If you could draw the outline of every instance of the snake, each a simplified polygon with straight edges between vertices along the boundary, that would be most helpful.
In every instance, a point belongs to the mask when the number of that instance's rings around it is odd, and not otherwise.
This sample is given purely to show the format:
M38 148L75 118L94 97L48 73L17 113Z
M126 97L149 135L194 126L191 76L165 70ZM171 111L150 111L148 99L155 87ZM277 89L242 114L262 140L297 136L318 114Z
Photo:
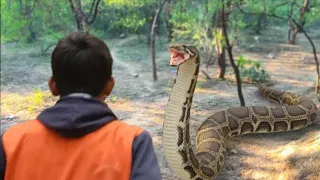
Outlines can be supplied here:
M201 180L215 179L219 175L224 164L226 148L225 143L228 138L245 134L254 133L268 133L298 130L312 124L317 119L317 107L314 101L302 95L290 92L275 90L263 83L259 85L260 92L268 99L278 102L278 105L269 106L249 106L231 107L214 113L205 119L198 129L196 133L195 145L191 144L190 131L190 113L200 67L200 57L198 49L194 45L180 44L179 43L169 45L170 59L169 65L177 68L177 71L165 111L163 126L163 135L164 154L169 165L177 177L184 179Z

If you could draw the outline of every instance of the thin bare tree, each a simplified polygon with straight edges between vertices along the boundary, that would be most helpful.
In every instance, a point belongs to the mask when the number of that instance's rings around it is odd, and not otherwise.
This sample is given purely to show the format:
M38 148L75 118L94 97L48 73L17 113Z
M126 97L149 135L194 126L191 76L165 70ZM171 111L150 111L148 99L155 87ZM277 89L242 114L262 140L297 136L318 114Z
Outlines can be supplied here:
M155 48L155 41L156 31L157 23L157 19L163 8L167 1L168 0L163 0L160 5L155 14L153 18L153 21L151 29L151 49L152 63L153 79L155 82L158 79L157 76L156 62L155 55L156 57Z

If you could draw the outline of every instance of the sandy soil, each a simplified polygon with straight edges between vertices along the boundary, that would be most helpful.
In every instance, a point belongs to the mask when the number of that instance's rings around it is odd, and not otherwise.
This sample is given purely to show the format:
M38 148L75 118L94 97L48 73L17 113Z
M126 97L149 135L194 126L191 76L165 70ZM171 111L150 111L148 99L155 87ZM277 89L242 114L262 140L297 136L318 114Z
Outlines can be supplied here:
M107 102L119 118L128 123L143 127L151 133L161 168L163 179L168 180L177 179L166 163L162 142L162 126L166 105L174 77L168 64L169 55L165 48L164 43L157 54L159 80L154 83L152 79L150 55L144 56L142 52L148 52L147 47L138 50L139 43L135 36L125 39L107 42L111 49L114 60L114 73L116 81L116 86L112 95ZM320 179L320 125L313 125L304 129L296 131L270 134L254 134L228 139L227 144L226 162L218 179L223 180L265 179L276 180L294 180L307 179L311 180ZM1 132L14 124L34 117L43 109L53 104L56 99L51 97L46 86L46 81L50 75L50 57L40 58L34 54L34 49L25 49L24 51L12 50L12 46L6 45L2 47L1 73L3 80L1 91ZM262 62L262 66L271 76L271 81L275 83L274 89L288 90L306 95L316 101L316 96L313 92L316 72L316 67L310 60L308 64L300 59L311 56L308 42L300 34L298 40L299 46L289 46L284 44L268 41L269 34L260 37L260 42L256 42L253 38L242 39L246 44L250 43L251 51L238 48L234 50L236 56L242 54L248 57ZM194 98L191 119L192 137L194 138L197 129L207 116L226 108L240 105L238 98L235 84L227 81L206 81L201 73ZM246 105L268 105L273 104L261 96L254 85L244 84L243 89ZM35 87L43 90L42 95L43 99L40 104L35 104L36 95L32 92ZM268 55L274 48L278 51L275 59L268 59ZM208 69L209 74L214 78L217 67L213 66ZM136 49L129 54L126 49ZM228 73L232 72L232 68L228 66ZM12 114L13 119L5 119ZM315 42L320 46L320 39ZM33 109L27 104L34 104Z

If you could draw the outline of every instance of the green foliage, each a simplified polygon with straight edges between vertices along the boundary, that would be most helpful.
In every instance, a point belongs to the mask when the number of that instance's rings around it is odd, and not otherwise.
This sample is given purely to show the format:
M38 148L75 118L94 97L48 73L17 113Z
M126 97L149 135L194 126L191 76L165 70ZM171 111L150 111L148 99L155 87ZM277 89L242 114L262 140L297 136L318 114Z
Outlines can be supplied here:
M309 12L305 14L306 24L307 25L313 24L315 21L319 21L320 19L319 15L320 13L320 1L311 1L311 3L318 3L316 4L315 4L311 7Z
M223 35L222 30L221 30L217 32L214 37L214 42L213 40L214 44L214 45L218 45L218 47L222 47L227 45L226 44L225 37Z
M212 3L214 1L208 1L205 3L196 3L194 2L188 3L188 0L182 0L180 1L176 1L172 6L172 16L170 20L174 27L174 35L177 40L183 36L197 41L198 41L206 36L212 36L212 32L211 35L209 31L213 29L213 25L212 18L217 6L216 4ZM198 11L203 12L202 14Z
M129 6L132 7L144 7L144 5L149 3L153 3L156 1L152 0L105 0L104 2L110 5L113 5L117 7Z
M214 54L214 44L215 42L213 30L214 25L213 16L217 8L218 4L211 1L207 1L202 3L190 2L187 0L183 0L177 1L172 5L171 17L170 22L173 26L173 42L178 41L182 42L185 41L196 46L203 52L204 56L204 62L209 61Z
M291 9L292 7L293 18L297 21L299 21L300 17L300 10L303 5L305 0L269 0L245 0L244 3L245 4L242 9L246 12L250 13L254 13L257 15L245 15L246 22L249 24L255 24L258 19L260 13L261 14L266 14L279 16L283 18L289 18ZM317 0L315 1L310 0L310 4L310 10L305 12L304 17L305 25L309 25L320 19L318 15L320 10L320 1ZM272 19L272 21L268 21L269 24L272 24L283 25L284 20L276 19L278 18L267 17L269 19L273 18Z
M18 9L18 3L8 4L10 2L4 1L6 0L1 0L1 40L5 42L14 40L15 38L20 32L23 28L26 23L26 20L21 18L19 14L20 13L14 13L13 11L19 12Z
M68 1L62 0L47 1L43 0L17 1L1 0L1 38L2 42L23 42L28 43L40 40L44 47L43 49L67 33L76 30L75 18L72 12ZM184 40L194 44L208 54L213 54L214 38L213 30L215 23L215 14L220 7L222 1L214 0L193 1L187 0L183 0L175 1L171 0L170 5L163 10L158 22L159 26L157 33L167 32L168 24L173 24L174 36L173 41L179 41ZM92 31L102 37L109 35L113 37L121 33L125 33L146 34L149 38L152 23L152 19L161 2L157 0L102 0L99 6L99 12L94 23L91 26ZM275 14L282 17L287 17L291 2L297 3L293 7L294 17L297 21L299 18L299 10L305 0L288 0L284 1L280 0L231 0L223 2L231 2L232 5L242 3L241 7L245 12L254 13L258 15L245 15L232 6L232 11L228 17L228 31L230 42L236 34L238 30L247 27L250 25L255 26L260 18L259 14ZM320 1L311 1L311 10L305 13L305 24L309 25L320 19L318 15L320 12ZM88 15L92 4L92 0L81 0L83 12ZM283 25L283 20L276 20L268 17L268 23L279 22ZM170 11L170 17L166 12Z
M180 24L181 29L174 29L174 37L173 41L188 41L188 43L191 43L196 46L202 50L203 50L206 55L213 55L214 50L215 40L214 38L210 38L214 35L211 35L211 37L208 35L209 31L209 25L205 26L202 24L198 22L190 22L186 23ZM210 58L209 56L204 58L205 60Z
M108 103L115 103L118 99L118 97L114 95L110 95L105 101Z
M198 81L196 85L196 87L197 89L202 88L206 87L204 86L204 82L200 81Z
M43 0L35 1L13 1L1 0L1 14L2 18L1 25L1 36L2 42L9 42L11 41L29 43L40 40L44 47L44 49L54 41L56 41L68 32L76 30L75 18L67 1L63 0L47 1ZM108 34L110 35L122 33L149 33L150 31L153 16L160 3L155 0L105 0L100 3L99 9L99 13L94 23L91 25L94 32L96 32L102 36ZM92 4L92 0L81 0L83 12L88 15Z
M1 0L1 39L5 42L16 41L28 43L38 40L48 35L50 40L55 35L55 41L59 38L61 38L61 35L71 30L71 26L66 26L67 23L71 24L73 19L72 14L68 6L65 1L59 0L53 2L47 1L11 1ZM56 36L57 34L60 36Z
M150 31L151 26L152 22L152 18L155 12L155 9L159 6L159 2L155 0L105 0L103 5L101 7L101 11L97 20L99 22L104 22L99 25L101 29L101 24L102 24L105 32L114 33L120 33L118 32L127 33L146 33Z
M268 73L263 69L262 70L261 65L259 61L255 61L247 59L246 59L242 56L240 56L238 60L236 62L237 67L238 67L240 72L240 76L245 80L251 82L257 82L261 83L267 80L269 77Z

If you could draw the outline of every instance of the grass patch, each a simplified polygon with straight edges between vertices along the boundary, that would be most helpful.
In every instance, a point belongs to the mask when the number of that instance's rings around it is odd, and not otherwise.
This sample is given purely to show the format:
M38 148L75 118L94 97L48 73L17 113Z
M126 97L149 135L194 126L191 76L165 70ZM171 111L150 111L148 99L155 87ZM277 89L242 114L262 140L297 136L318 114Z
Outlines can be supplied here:
M5 116L12 115L22 120L32 119L36 117L38 113L45 109L46 108L53 105L56 102L57 98L52 96L50 92L48 91L42 91L39 89L35 89L32 93L24 94L12 93L4 92L6 93L1 93L1 116Z

